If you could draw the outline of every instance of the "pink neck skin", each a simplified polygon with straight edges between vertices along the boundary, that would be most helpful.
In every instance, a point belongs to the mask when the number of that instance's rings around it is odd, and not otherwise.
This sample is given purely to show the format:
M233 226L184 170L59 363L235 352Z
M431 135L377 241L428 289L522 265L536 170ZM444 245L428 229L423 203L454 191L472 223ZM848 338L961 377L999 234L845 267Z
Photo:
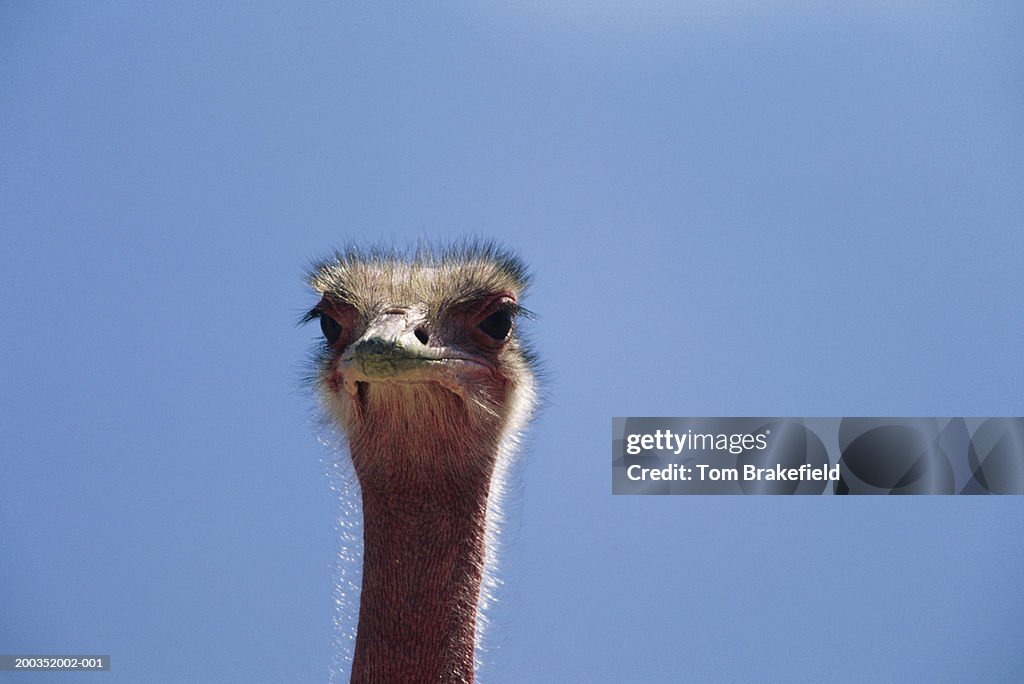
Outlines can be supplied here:
M492 430L469 430L466 406L452 394L430 384L372 385L368 392L366 409L360 424L349 432L350 451L362 492L364 524L364 567L359 619L351 682L472 682L476 616L485 552L485 520L488 494L495 461L496 440L480 434ZM409 406L418 407L414 415L409 413Z

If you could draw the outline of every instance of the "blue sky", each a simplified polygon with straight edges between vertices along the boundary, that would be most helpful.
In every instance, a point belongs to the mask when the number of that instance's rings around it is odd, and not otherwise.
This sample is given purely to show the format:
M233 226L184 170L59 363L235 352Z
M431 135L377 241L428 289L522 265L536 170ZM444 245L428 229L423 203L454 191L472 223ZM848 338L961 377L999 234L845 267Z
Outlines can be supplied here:
M452 3L424 6L360 3L0 3L0 359L0 653L110 653L110 682L324 681L332 658L332 597L339 511L315 434L314 404L299 378L317 330L293 325L315 300L301 279L308 261L340 245L490 236L522 254L537 275L526 305L539 314L529 329L548 371L545 408L531 429L499 573L504 581L480 675L484 681L1019 681L1024 674L1023 498L611 497L609 452L612 415L955 416L1023 415L1024 157L1024 12L1018 3L740 3L715 3Z

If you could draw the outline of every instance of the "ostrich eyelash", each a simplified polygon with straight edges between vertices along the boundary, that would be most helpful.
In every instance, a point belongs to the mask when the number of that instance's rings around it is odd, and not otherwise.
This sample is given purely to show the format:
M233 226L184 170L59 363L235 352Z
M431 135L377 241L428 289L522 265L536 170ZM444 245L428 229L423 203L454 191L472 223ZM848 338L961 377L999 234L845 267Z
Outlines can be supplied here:
M498 308L497 310L506 311L512 315L517 317L521 317L530 320L535 320L537 314L516 303L509 303Z
M302 315L302 316L298 322L298 325L304 325L312 321L319 319L324 313L317 307L314 308Z

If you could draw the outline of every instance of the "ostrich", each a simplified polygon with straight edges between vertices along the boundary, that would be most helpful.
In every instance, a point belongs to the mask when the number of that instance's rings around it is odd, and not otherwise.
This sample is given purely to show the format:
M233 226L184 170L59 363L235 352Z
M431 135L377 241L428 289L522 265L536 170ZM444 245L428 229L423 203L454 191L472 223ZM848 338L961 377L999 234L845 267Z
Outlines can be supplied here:
M503 475L536 402L534 359L517 333L516 317L524 311L519 303L528 280L524 264L513 255L490 244L465 244L442 250L421 248L409 260L394 251L350 249L314 264L308 278L321 299L304 320L318 319L324 338L317 351L315 380L326 417L343 432L361 493L363 516L363 577L351 679L355 682L472 682L478 605Z

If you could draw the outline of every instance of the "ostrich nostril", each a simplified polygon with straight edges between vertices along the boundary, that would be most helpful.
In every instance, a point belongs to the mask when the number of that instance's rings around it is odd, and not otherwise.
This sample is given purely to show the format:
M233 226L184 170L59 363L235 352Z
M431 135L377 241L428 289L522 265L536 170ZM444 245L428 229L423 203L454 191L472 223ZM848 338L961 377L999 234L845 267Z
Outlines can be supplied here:
M425 345L429 342L429 335L426 329L422 327L418 327L414 329L414 334L421 343Z

